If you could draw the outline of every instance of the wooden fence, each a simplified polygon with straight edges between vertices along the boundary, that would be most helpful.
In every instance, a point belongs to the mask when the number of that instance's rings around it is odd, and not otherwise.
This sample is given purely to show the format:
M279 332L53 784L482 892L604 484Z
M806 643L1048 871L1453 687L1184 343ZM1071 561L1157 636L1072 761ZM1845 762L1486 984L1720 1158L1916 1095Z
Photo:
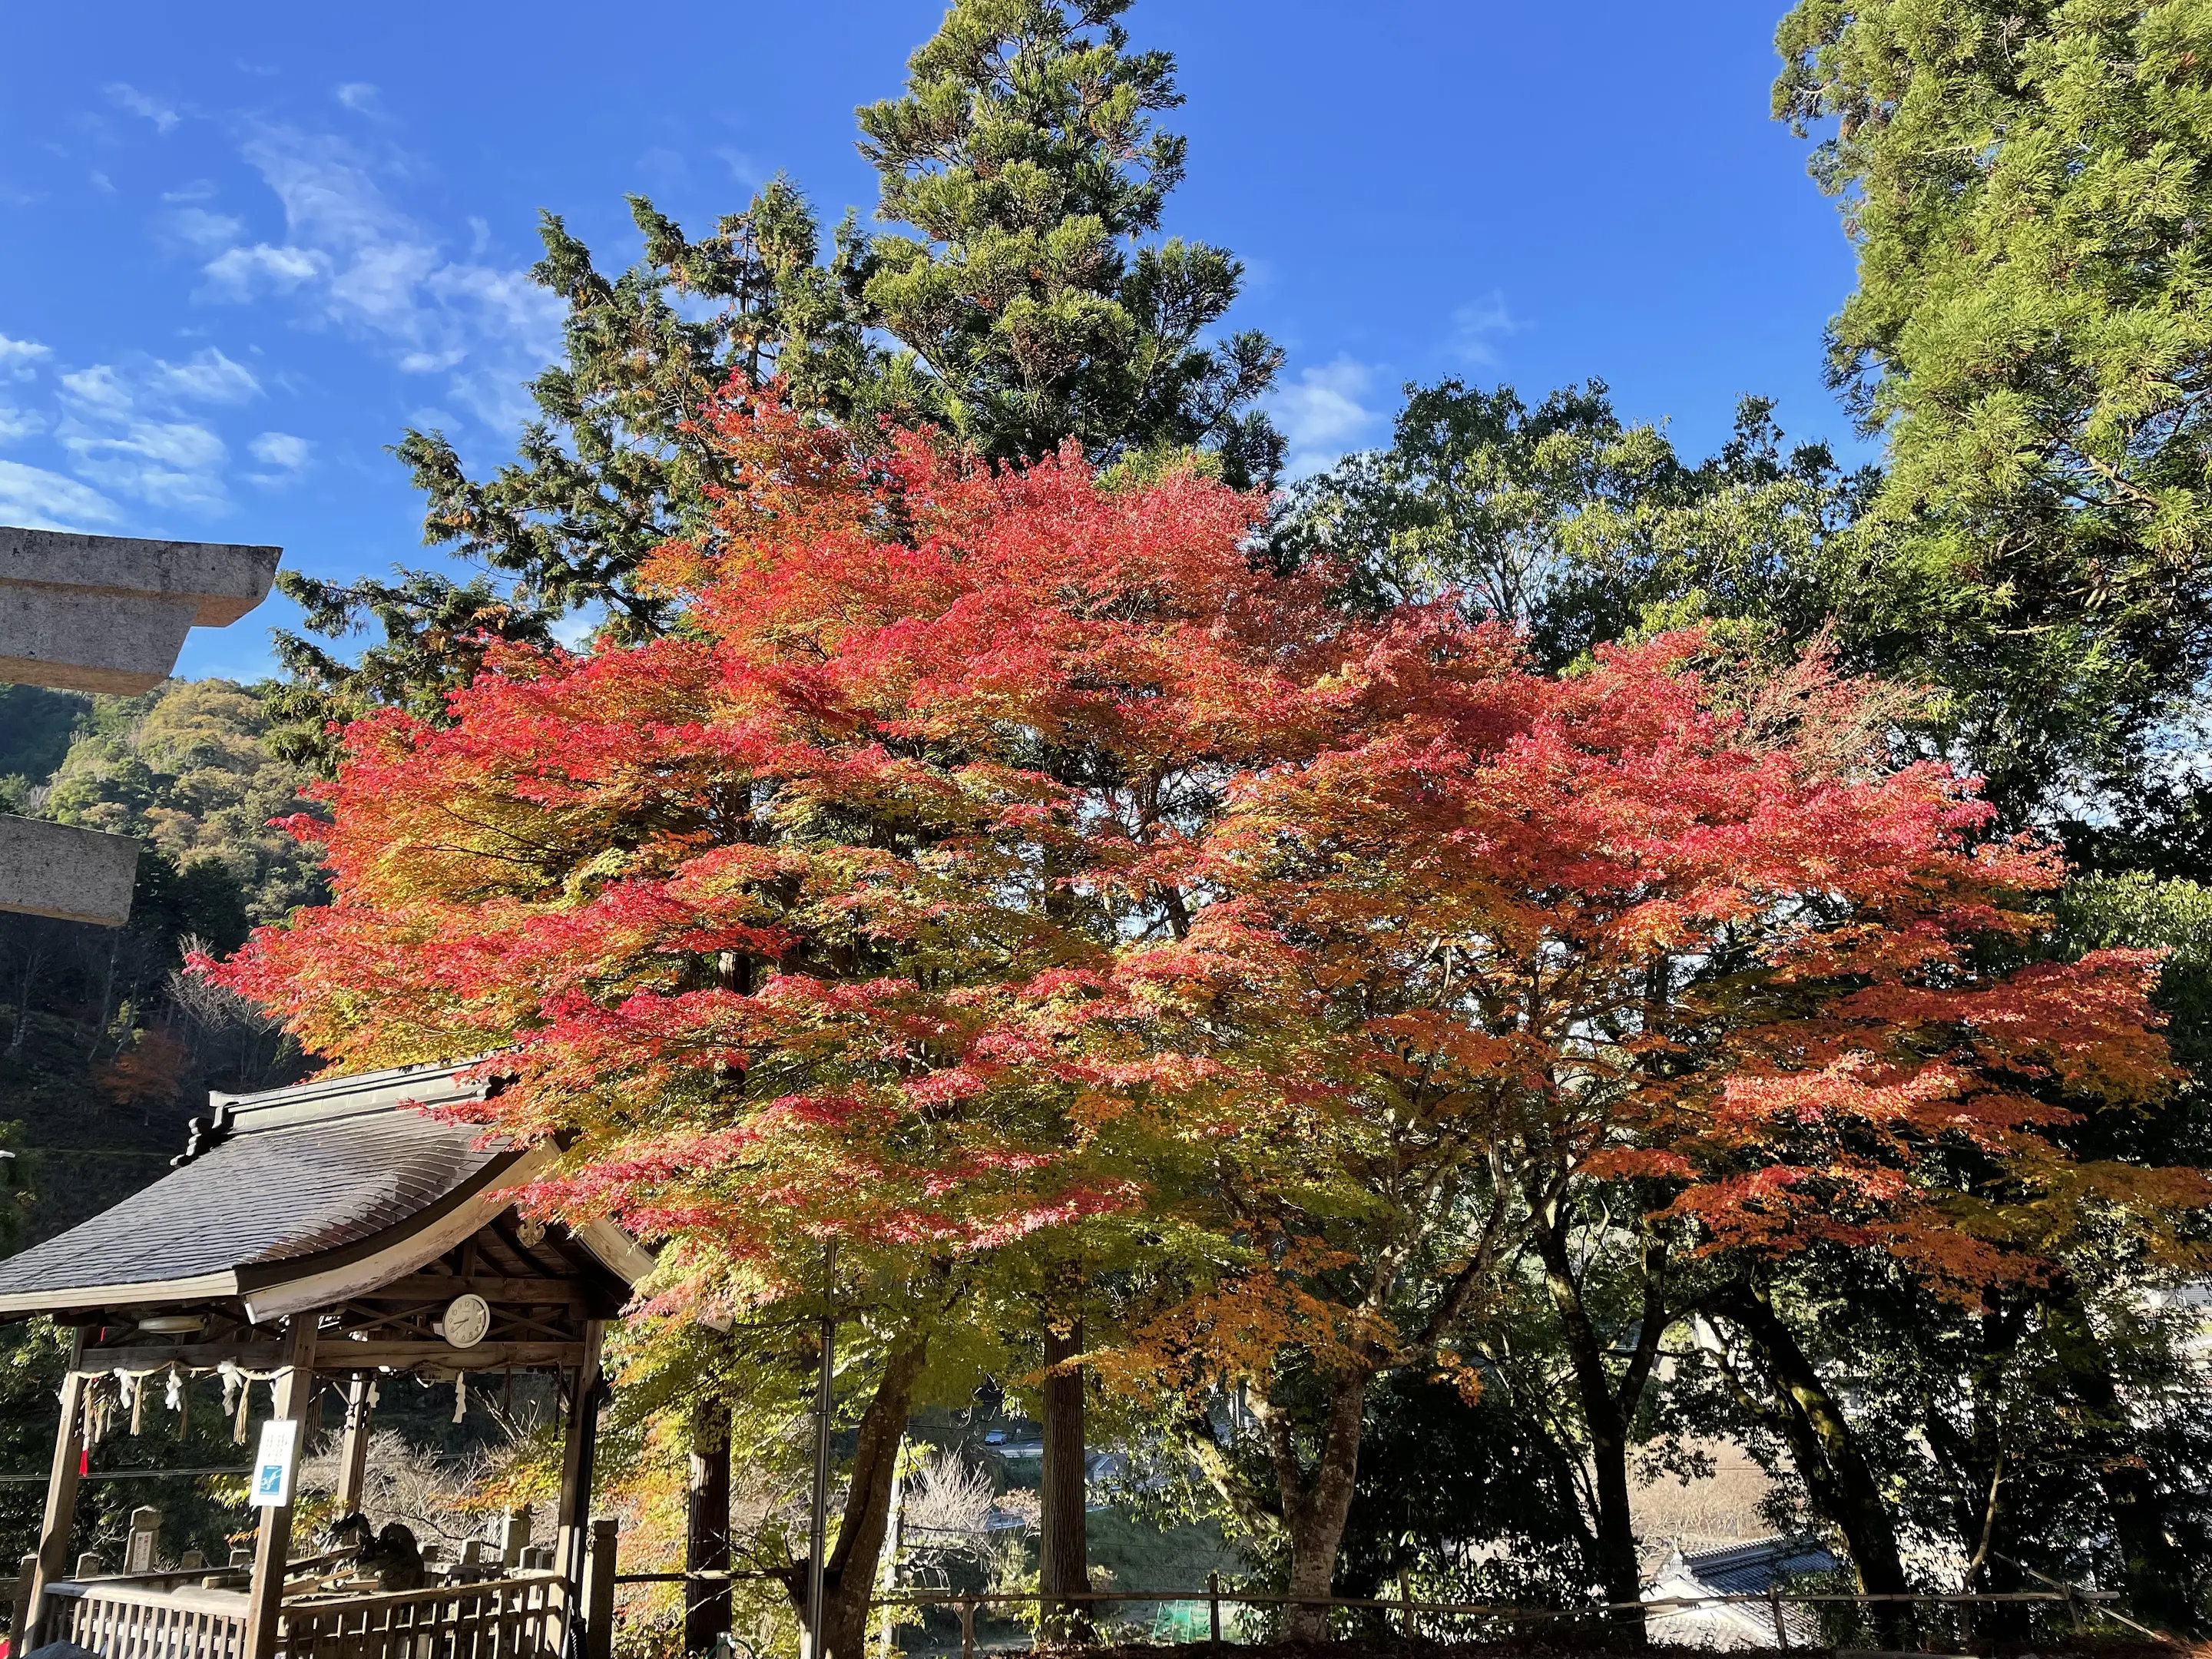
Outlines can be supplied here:
M235 1592L94 1582L58 1582L48 1586L38 1638L42 1643L66 1641L110 1659L242 1659L246 1637L246 1598Z
M281 1604L276 1649L288 1659L562 1659L571 1613L566 1582L557 1573L538 1572L404 1591L298 1597ZM108 1659L244 1659L247 1597L240 1591L110 1580L60 1581L48 1587L39 1641L67 1640Z
M544 1572L415 1590L286 1601L282 1607L276 1648L289 1659L560 1659L570 1608L566 1582L556 1573Z

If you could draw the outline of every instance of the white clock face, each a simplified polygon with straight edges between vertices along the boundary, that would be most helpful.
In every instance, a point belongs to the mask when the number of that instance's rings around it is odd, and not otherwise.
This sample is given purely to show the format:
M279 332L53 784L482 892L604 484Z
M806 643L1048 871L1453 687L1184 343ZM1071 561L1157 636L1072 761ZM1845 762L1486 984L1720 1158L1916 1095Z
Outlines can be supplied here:
M452 1301L446 1310L443 1320L443 1339L452 1346L460 1349L471 1348L483 1341L489 1332L491 1318L489 1307L482 1297L473 1293L465 1293Z

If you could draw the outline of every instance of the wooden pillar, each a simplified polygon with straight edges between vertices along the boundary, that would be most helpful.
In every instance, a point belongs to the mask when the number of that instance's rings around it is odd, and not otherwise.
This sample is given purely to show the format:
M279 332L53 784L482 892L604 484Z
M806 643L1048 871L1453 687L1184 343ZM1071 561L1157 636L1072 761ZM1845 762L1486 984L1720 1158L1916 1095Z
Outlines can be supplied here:
M686 1583L684 1650L686 1654L708 1653L731 1628L732 1608L731 1568L730 1404L723 1399L714 1397L696 1405L691 1416L685 1565L687 1572L720 1574L713 1579L693 1578Z
M262 1509L252 1575L243 1659L274 1659L281 1606L289 1555L292 1504ZM288 1322L283 1364L276 1382L275 1418L302 1421L313 1389L317 1315L311 1311L293 1316Z
M357 1372L349 1381L340 1450L335 1504L338 1516L360 1511L365 1484L366 1461L370 1435L369 1375Z
M583 1556L589 1510L597 1421L597 1403L605 1322L592 1319L584 1324L584 1360L575 1372L565 1437L556 1523L557 1567L568 1582L572 1607L582 1590Z
M31 1650L32 1597L33 1587L37 1576L38 1555L33 1552L21 1557L17 1577L14 1586L10 1632L10 1652L27 1654ZM611 1659L611 1656L595 1655L589 1659Z
M584 1610L586 1631L584 1659L612 1659L614 1617L617 1588L615 1578L617 1564L617 1520L612 1516L596 1516L590 1521Z
M46 1586L66 1577L84 1443L84 1407L90 1378L77 1369L82 1357L82 1337L81 1331L71 1350L70 1368L64 1381L58 1426L39 1546L38 1560L29 1597L29 1618L33 1626L41 1619Z

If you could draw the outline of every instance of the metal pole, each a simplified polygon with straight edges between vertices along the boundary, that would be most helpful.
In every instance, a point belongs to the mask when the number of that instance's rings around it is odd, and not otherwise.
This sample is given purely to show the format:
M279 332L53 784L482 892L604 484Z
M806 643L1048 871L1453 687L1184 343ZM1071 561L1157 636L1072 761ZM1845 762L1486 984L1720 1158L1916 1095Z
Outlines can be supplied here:
M824 1659L825 1566L827 1509L830 1467L835 1342L836 1324L834 1300L829 1300L821 1322L819 1375L817 1379L816 1462L811 1498L811 1545L808 1579L808 1632L807 1659ZM834 1298L835 1240L825 1245L825 1298Z

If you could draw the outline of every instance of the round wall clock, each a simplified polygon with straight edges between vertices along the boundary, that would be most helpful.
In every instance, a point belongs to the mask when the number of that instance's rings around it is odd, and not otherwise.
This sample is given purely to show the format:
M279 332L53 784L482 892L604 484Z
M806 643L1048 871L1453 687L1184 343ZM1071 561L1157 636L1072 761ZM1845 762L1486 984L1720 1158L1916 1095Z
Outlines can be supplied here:
M489 1331L491 1321L490 1309L483 1297L474 1293L465 1293L455 1298L446 1309L440 1332L448 1345L459 1349L471 1348L483 1340Z

